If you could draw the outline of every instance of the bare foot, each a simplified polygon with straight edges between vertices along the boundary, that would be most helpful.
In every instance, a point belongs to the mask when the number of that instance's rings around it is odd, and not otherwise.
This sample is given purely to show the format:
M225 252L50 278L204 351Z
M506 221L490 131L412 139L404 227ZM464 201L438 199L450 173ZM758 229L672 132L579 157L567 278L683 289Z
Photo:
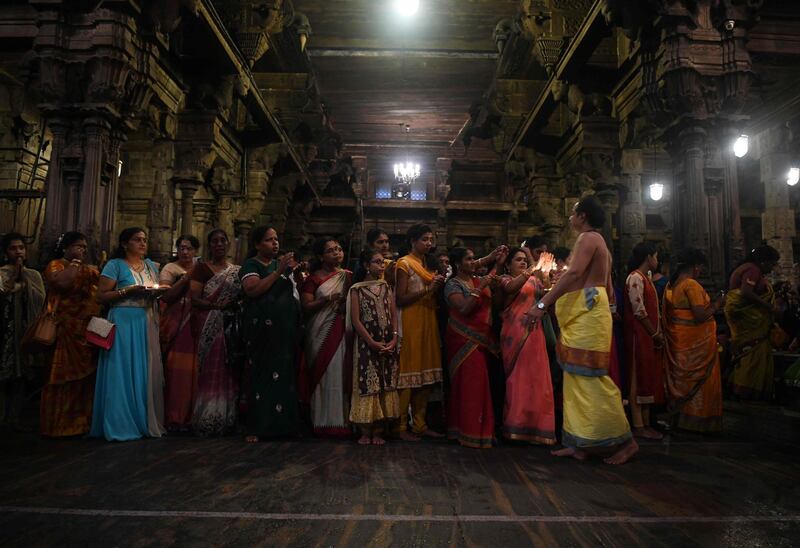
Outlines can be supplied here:
M604 459L605 464L620 465L625 463L634 455L638 452L639 448L637 443L633 438L626 443L615 453L610 457Z
M633 432L634 436L643 438L648 439L656 440L660 440L664 437L662 433L656 430L651 427L634 427Z
M401 431L399 434L399 438L404 441L414 442L419 441L421 441L419 437L407 431Z
M249 435L245 437L245 442L248 443L257 443L260 441L258 436L254 435Z
M427 429L421 433L422 436L431 438L440 439L445 437L444 435L438 432L434 431L430 429Z
M357 441L358 444L363 445L369 445L371 442L370 437L367 435L362 435Z
M552 450L551 455L559 457L571 457L577 460L582 461L586 459L587 455L584 451L569 447L565 447L558 450Z
M385 445L386 441L380 436L373 436L372 439L372 444L374 445L378 445L380 446Z

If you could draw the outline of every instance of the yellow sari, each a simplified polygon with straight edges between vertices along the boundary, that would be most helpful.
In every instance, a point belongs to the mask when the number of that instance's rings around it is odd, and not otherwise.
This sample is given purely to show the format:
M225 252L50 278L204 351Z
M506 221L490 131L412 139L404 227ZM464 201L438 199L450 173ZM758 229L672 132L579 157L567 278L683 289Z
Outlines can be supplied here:
M620 391L608 375L612 337L612 321L606 289L602 287L589 287L569 292L560 297L556 303L556 313L561 331L557 349L558 360L564 372L563 395L564 412L562 445L579 449L616 446L630 440L632 436L629 424L622 405Z
M402 338L400 356L400 371L397 389L416 388L437 383L442 381L441 353L438 324L436 312L437 308L436 295L431 291L413 304L401 309ZM408 288L409 293L418 292L431 286L435 273L426 269L421 261L412 255L407 255L397 261L397 268L409 275Z
M770 337L773 320L771 312L746 300L738 288L729 292L725 307L725 316L731 331L731 339L734 349L734 358L735 368L731 376L732 392L741 398L748 399L767 399L773 394L774 367ZM767 283L767 291L759 297L771 304L774 303L774 292L771 286Z

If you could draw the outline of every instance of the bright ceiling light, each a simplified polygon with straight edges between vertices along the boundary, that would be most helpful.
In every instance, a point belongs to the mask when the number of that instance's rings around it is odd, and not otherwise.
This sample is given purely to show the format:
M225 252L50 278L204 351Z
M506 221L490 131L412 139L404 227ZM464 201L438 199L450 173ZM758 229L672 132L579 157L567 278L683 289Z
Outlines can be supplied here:
M745 156L748 152L749 148L749 139L747 135L741 134L735 141L733 147L734 154L737 158L741 158Z
M788 174L786 183L790 186L795 186L800 180L800 168L796 167L791 167Z
M660 183L652 183L649 187L650 196L653 201L659 201L663 198L663 193L664 185Z
M412 16L418 11L419 7L419 0L394 0L395 10L399 13L404 16Z

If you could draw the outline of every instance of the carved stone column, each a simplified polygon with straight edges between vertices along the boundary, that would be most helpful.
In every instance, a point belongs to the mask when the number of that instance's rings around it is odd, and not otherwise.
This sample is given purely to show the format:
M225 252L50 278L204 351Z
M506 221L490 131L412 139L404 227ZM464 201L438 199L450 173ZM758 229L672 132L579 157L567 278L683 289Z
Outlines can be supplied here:
M673 246L675 252L687 247L695 247L707 252L709 243L707 199L704 184L704 143L707 136L705 130L699 126L692 125L679 132L669 150L674 168L673 217L674 221Z
M46 181L45 223L42 229L41 238L43 249L53 249L56 242L65 224L69 202L69 189L62 178L61 153L64 148L69 129L69 125L62 120L50 120L49 127L53 137L52 151Z
M622 151L620 163L621 173L622 198L619 211L620 223L620 232L619 236L620 248L620 259L624 264L631 255L634 246L643 241L646 235L645 210L642 199L642 186L641 177L643 170L643 161L641 149L627 149Z
M723 199L722 191L724 186L724 174L725 170L722 159L721 150L715 141L711 140L707 143L704 164L704 185L708 206L708 233L709 237L708 260L708 269L710 277L713 283L721 284L720 288L725 285L726 270L725 265L726 254L724 238L725 232L724 224Z
M720 150L723 166L723 197L722 195L724 237L727 254L725 272L730 271L734 266L745 257L745 245L741 225L741 218L739 196L739 189L737 160L729 143L732 143L739 133L733 126L728 125L720 134Z
M775 275L778 279L794 281L793 262L793 239L796 235L793 210L789 206L789 188L785 181L791 164L791 156L788 151L789 133L784 126L766 132L760 136L762 154L760 160L760 168L761 180L764 184L765 210L762 216L762 236L766 243L777 249L781 256L779 264L775 270Z
M200 183L196 180L188 179L179 179L175 181L177 187L181 192L181 208L180 231L181 235L186 235L193 234L194 202L194 195L200 187Z
M250 251L250 234L255 225L253 221L252 221L238 219L234 221L234 230L236 241L236 245L233 251L233 256L235 264L242 264Z
M155 143L152 150L151 164L153 171L153 189L148 205L147 223L149 234L149 251L151 258L162 263L166 262L171 254L173 241L172 208L173 201L168 182L170 178L174 160L174 147L171 141L163 140Z
M114 231L114 218L116 210L117 188L117 168L119 157L119 135L112 133L110 124L103 117L91 117L84 120L82 130L84 141L82 153L83 166L81 180L77 188L75 229L84 233L87 237L94 254L99 250L110 250L115 242Z

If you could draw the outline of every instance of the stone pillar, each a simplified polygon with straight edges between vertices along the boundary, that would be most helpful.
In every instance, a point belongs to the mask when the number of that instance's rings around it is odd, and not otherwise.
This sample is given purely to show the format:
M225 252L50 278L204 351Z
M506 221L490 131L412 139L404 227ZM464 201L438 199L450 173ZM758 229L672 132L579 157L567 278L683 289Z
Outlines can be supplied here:
M724 239L725 233L724 223L725 217L723 206L724 169L720 146L712 140L707 143L704 164L704 187L707 199L708 213L708 236L709 240L708 253L708 272L712 283L717 284L721 287L725 287L726 269L726 247Z
M631 255L634 247L645 239L646 233L645 210L642 199L642 184L641 177L643 170L643 162L642 149L627 149L621 151L621 174L622 198L619 210L620 226L619 242L620 250L620 259L624 264Z
M193 234L194 202L194 196L201 185L200 181L188 179L180 179L175 183L181 192L181 206L180 233L183 235Z
M791 163L791 156L786 148L789 138L785 127L765 132L761 140L762 152L760 163L760 173L765 193L765 210L762 216L762 238L770 245L779 251L781 256L779 264L774 271L777 279L794 281L793 262L793 239L796 234L793 209L790 208L789 189L786 180Z
M153 188L151 197L148 203L148 210L147 223L149 234L149 251L151 258L163 264L170 258L173 242L172 204L173 200L169 190L168 182L170 178L174 160L174 147L171 141L165 140L157 142L154 146L151 162L153 170Z
M248 255L250 248L250 236L251 232L254 227L254 222L250 221L238 219L234 221L234 229L236 237L236 246L232 253L234 262L237 264L242 264Z
M45 222L41 234L41 250L53 249L57 240L60 235L65 224L70 203L69 197L70 191L62 177L61 154L64 148L69 128L68 124L60 120L50 120L49 128L53 137L50 160L46 180ZM44 256L45 261L50 257Z
M704 143L707 136L705 130L698 126L691 126L680 131L670 151L674 168L673 217L674 221L673 238L673 247L675 252L691 246L707 252L709 244L707 199L704 186Z
M732 126L728 126L721 134L720 152L722 157L723 169L723 189L722 194L724 237L727 252L725 269L727 273L735 265L744 258L746 251L741 225L737 160L730 145L739 134Z

